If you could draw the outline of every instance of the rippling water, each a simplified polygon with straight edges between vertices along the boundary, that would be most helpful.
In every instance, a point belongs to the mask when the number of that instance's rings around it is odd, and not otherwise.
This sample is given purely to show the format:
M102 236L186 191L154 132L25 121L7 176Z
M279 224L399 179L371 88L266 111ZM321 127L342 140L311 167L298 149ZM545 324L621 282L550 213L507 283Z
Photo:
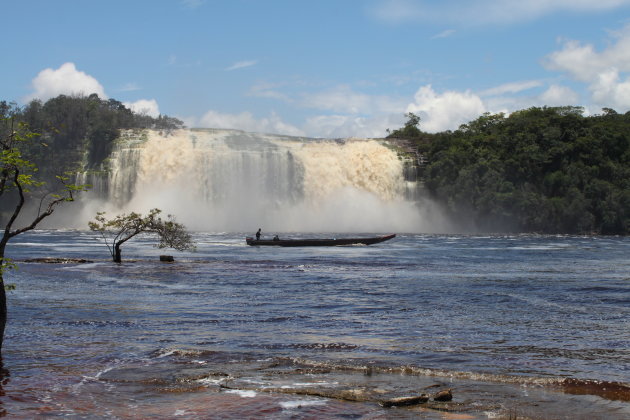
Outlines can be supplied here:
M149 237L130 242L123 247L123 265L109 262L107 249L93 233L72 231L40 231L20 236L10 244L9 256L19 262L19 270L8 273L7 280L18 288L9 294L9 317L4 354L5 377L0 400L5 414L20 417L42 415L99 418L175 417L180 418L443 418L448 411L469 418L525 417L540 418L630 418L630 238L545 236L451 236L403 235L379 245L326 248L248 247L242 234L196 234L197 252L174 253L175 263L159 263L157 256L166 252L153 248ZM377 403L396 397L433 393L451 387L454 398L451 403L430 402L407 408L383 408ZM39 257L86 258L89 264L49 264L24 261Z

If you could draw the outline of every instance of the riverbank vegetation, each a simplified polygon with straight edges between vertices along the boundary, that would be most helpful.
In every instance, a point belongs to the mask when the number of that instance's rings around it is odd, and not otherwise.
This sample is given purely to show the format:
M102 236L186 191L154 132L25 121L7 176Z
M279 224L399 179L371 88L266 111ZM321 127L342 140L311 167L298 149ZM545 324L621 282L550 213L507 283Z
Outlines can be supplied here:
M622 115L606 107L601 115L585 116L581 107L535 107L510 114L485 114L454 131L448 131L434 134L425 133L419 128L420 118L413 114L406 114L409 119L405 126L390 133L388 138L401 138L414 145L427 160L421 174L428 194L443 205L454 220L470 220L475 229L492 232L528 232L582 234L630 234L630 112Z

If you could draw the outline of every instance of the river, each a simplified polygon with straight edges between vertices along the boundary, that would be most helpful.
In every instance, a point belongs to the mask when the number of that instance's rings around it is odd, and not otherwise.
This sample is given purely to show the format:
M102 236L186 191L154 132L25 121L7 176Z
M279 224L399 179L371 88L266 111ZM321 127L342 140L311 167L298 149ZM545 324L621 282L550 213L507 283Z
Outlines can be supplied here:
M43 230L20 235L8 245L8 256L20 265L4 277L17 288L9 293L9 320L5 340L1 408L10 418L57 417L82 418L258 418L281 419L340 418L413 418L444 419L529 418L561 419L630 418L630 241L628 237L403 235L378 245L323 248L246 247L245 234L195 233L196 252L157 250L151 237L136 238L123 246L123 264L111 263L107 249L96 233L71 230ZM451 388L453 401L387 408L379 404L392 398L434 393ZM27 261L37 258L83 258L85 263L53 264ZM160 263L159 254L174 255L174 263Z

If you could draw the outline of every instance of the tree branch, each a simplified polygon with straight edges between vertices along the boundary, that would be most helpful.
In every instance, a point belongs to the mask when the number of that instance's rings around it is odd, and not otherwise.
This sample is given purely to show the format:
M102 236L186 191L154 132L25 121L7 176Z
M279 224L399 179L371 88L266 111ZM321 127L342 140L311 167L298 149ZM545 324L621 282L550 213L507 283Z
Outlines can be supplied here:
M8 231L9 238L34 229L41 221L52 214L56 206L65 201L74 201L74 198L72 189L66 189L67 196L61 196L49 202L45 211L41 214L41 202L40 205L40 209L36 218L29 225L13 231ZM24 191L22 185L19 180L19 172L16 168L16 172L13 181L17 188L19 193L19 201L9 222L7 225L9 229L13 225L23 206L25 201Z

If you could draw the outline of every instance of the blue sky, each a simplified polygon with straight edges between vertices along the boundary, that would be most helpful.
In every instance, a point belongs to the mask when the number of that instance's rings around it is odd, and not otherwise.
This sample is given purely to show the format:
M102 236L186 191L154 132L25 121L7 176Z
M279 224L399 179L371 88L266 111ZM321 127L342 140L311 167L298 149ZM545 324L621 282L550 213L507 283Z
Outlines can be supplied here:
M2 64L0 68L0 99L24 104L35 97L44 100L59 94L98 93L100 97L114 98L153 115L160 113L181 118L191 127L237 128L252 131L319 137L383 137L387 128L400 128L406 112L414 112L422 117L421 128L431 132L454 129L486 112L509 112L533 106L582 105L587 114L598 114L604 106L623 112L630 110L630 0L416 0L265 0L119 0L97 1L73 0L22 0L3 2Z

